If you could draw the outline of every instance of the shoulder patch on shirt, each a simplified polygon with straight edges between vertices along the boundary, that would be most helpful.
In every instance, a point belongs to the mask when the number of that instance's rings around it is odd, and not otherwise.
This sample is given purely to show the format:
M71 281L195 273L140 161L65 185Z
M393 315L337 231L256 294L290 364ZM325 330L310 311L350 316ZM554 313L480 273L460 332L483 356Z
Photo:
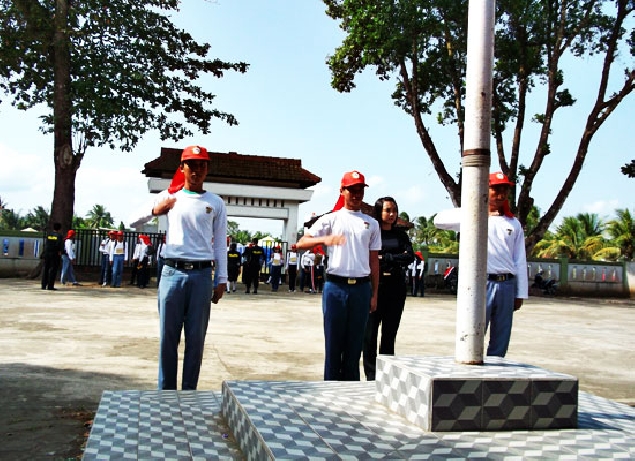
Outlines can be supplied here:
M364 225L365 229L369 229L370 225L370 223L366 221L365 220Z
M212 213L213 209L212 207L208 206L206 206L206 213L208 214Z

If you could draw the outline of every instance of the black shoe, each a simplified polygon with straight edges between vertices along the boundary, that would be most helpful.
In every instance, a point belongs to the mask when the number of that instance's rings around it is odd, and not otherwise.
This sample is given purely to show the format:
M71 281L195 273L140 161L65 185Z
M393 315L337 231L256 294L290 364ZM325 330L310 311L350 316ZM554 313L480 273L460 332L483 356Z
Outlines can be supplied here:
M47 290L52 291L57 291L57 288L47 288Z
M253 294L258 294L258 292L256 291L254 291Z
M248 294L250 293L250 290L246 290L245 293Z

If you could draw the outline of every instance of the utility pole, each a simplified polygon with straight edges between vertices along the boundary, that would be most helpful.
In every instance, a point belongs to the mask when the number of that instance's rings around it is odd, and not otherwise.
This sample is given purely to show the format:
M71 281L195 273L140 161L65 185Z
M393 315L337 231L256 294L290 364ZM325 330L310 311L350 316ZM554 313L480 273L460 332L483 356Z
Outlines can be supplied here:
M465 140L462 155L461 212L461 249L459 257L459 276L457 296L457 318L455 362L462 364L483 365L484 345L486 286L488 209L488 182L490 162L492 75L494 47L495 0L470 0L468 15L468 38L466 83Z

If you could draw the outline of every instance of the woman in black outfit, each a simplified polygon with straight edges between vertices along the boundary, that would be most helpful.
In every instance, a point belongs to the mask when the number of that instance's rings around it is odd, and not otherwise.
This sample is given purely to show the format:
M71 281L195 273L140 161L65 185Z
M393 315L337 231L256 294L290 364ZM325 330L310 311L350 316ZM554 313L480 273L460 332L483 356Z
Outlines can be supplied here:
M411 241L403 228L394 228L399 214L397 202L391 197L384 197L377 200L375 204L375 216L381 227L382 249L379 256L380 268L380 274L377 307L375 312L370 313L365 332L363 351L363 358L364 370L367 380L375 380L377 349L378 325L382 324L381 342L379 348L379 354L394 355L394 348L396 337L405 303L407 288L405 273L407 266L415 259Z

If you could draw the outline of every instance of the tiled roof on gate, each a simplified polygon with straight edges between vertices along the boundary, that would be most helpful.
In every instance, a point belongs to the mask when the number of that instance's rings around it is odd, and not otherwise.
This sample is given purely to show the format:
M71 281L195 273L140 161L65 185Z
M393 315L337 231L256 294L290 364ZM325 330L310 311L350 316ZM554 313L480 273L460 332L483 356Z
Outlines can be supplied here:
M206 181L221 183L248 185L261 185L304 189L317 184L321 182L321 178L302 168L301 160L267 156L245 155L234 152L224 153L207 151L210 157L210 165ZM161 152L159 157L145 164L142 173L147 177L171 179L179 164L182 149L174 148L161 148Z

